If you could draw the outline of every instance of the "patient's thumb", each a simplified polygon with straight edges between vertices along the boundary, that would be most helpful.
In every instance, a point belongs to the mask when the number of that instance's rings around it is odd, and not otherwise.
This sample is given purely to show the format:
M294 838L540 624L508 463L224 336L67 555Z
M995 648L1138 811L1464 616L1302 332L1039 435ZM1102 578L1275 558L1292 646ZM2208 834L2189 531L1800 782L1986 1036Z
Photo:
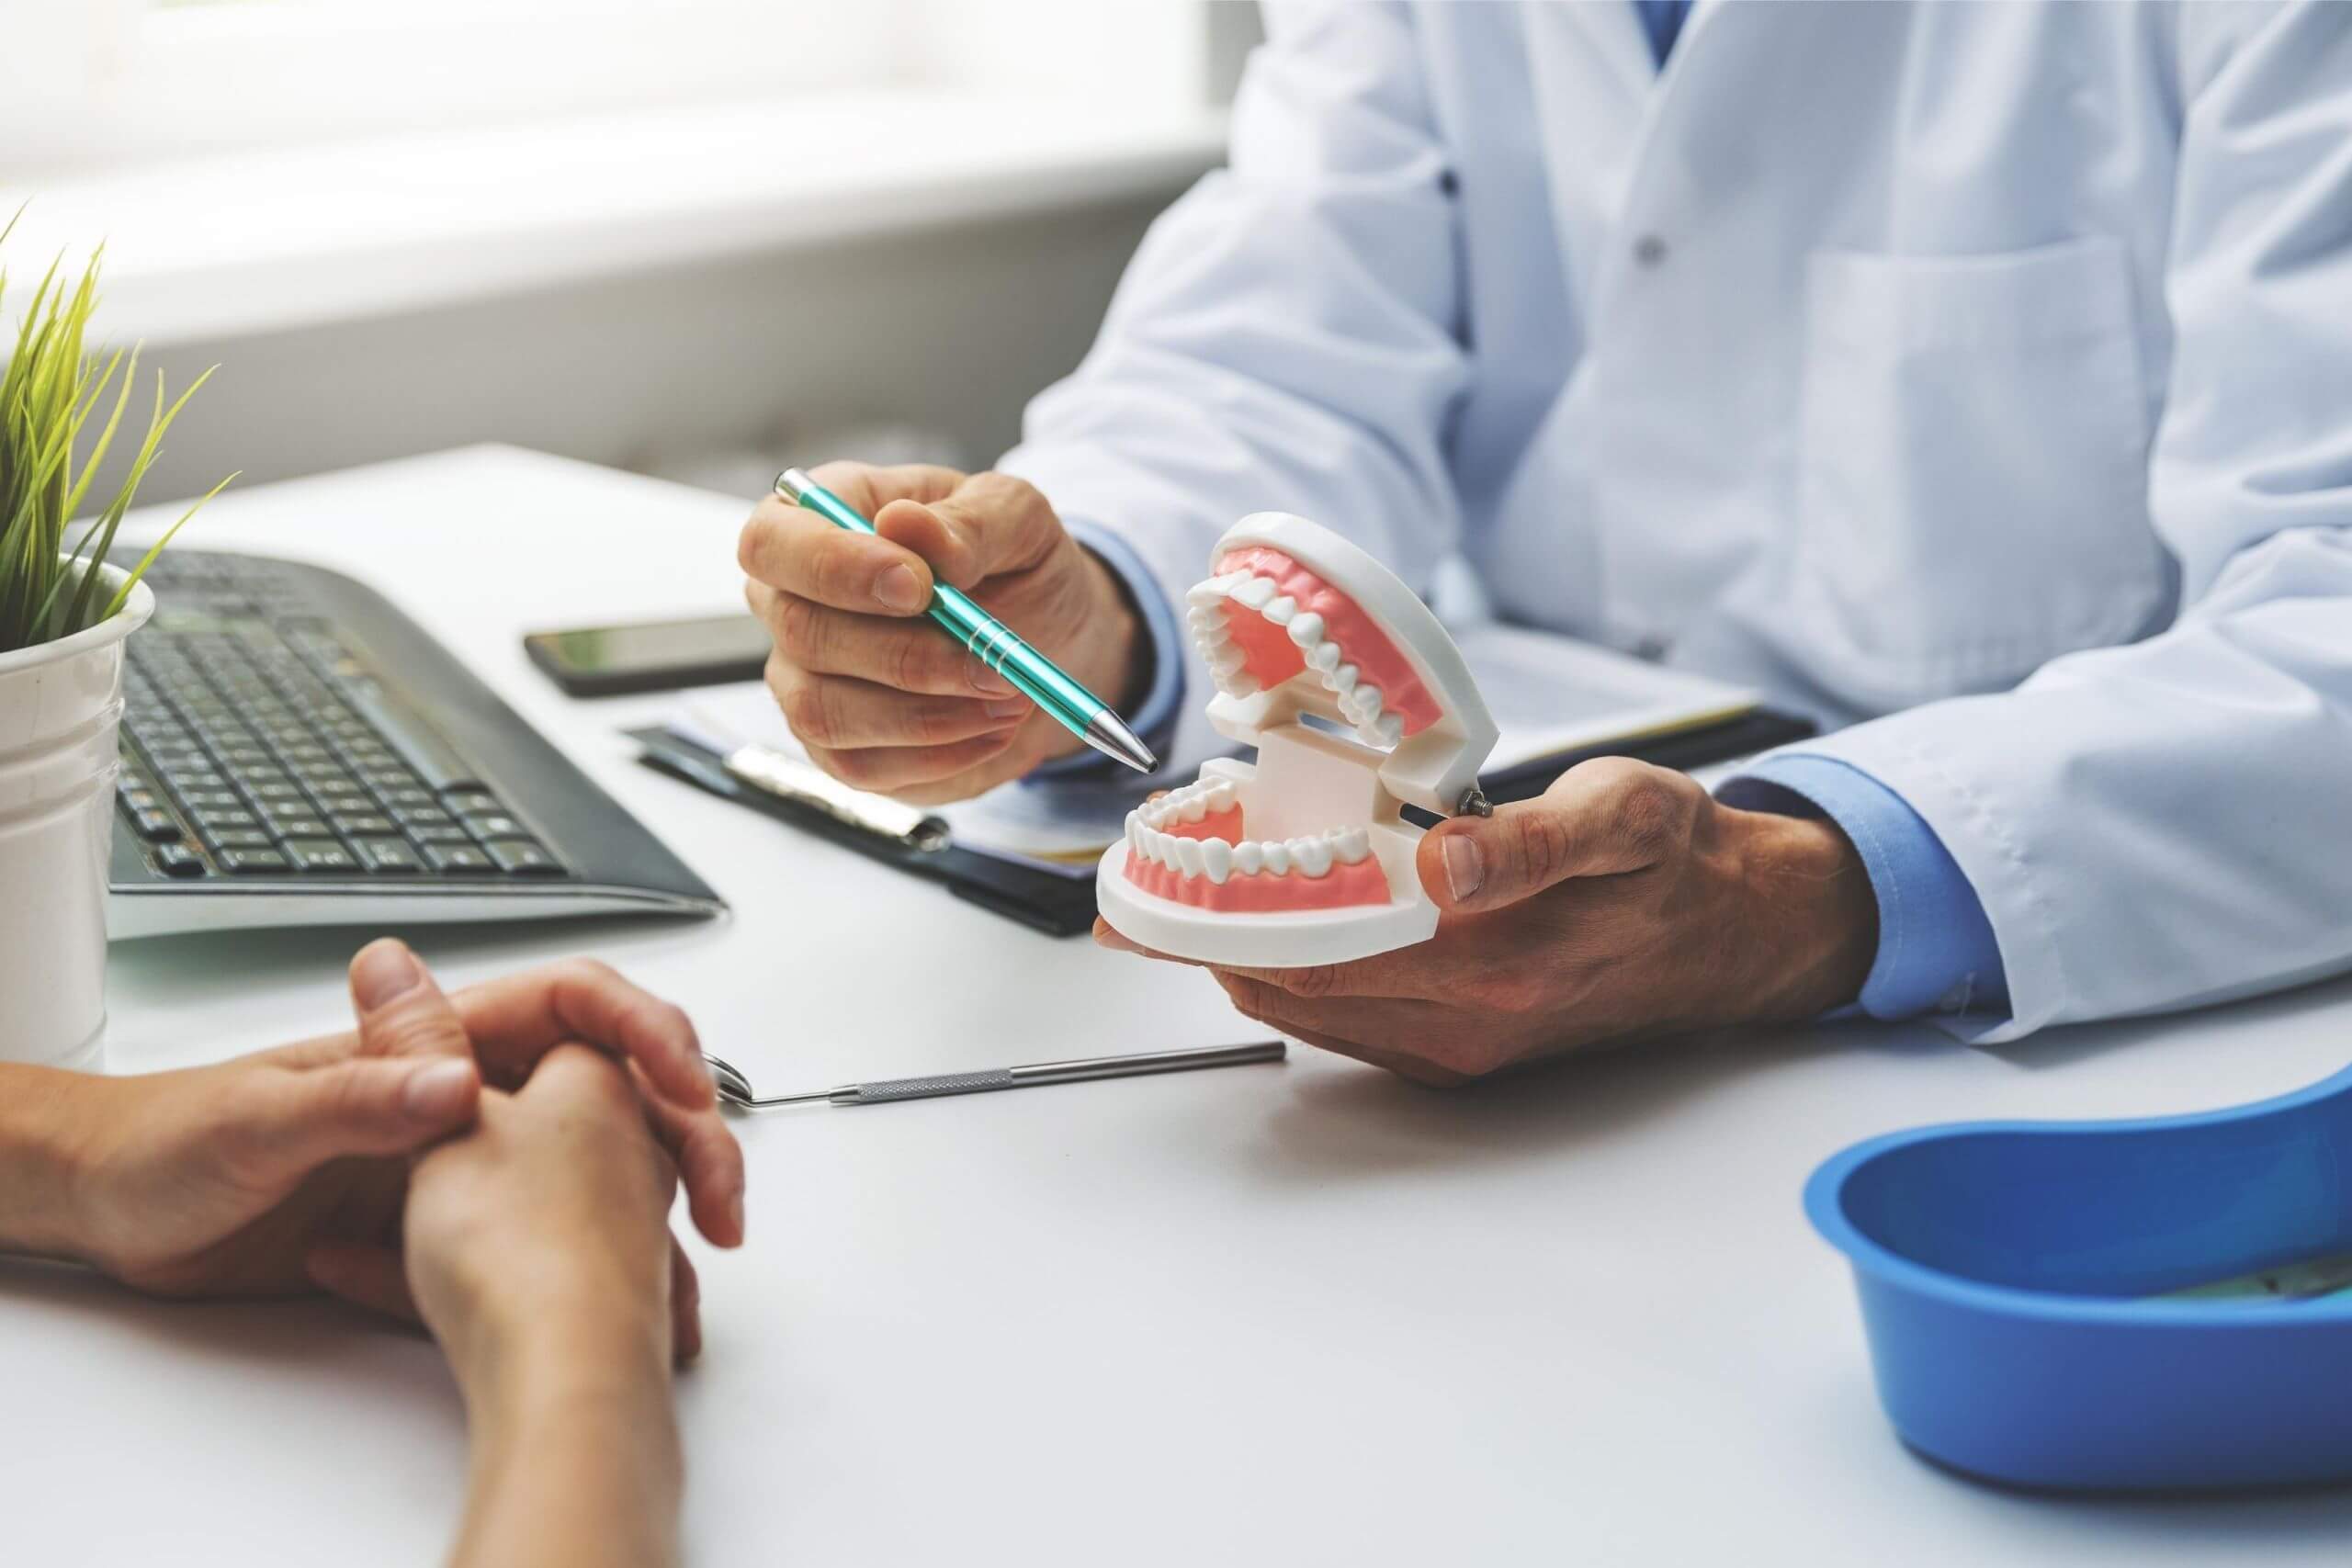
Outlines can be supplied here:
M473 1059L472 1044L456 1011L416 955L397 939L384 938L363 947L350 965L349 981L364 1055L380 1057L435 1055Z
M242 1111L240 1130L249 1144L265 1150L288 1173L303 1173L337 1158L398 1156L418 1151L471 1124L477 1111L481 1085L471 1059L416 1058L386 1060L365 1055L264 1077Z

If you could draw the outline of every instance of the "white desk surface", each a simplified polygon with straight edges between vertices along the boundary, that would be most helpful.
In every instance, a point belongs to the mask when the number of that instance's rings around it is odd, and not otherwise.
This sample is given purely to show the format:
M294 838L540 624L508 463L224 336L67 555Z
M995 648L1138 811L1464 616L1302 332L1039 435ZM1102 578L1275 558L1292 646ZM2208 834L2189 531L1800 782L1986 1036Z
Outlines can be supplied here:
M690 1559L701 1563L2013 1563L2341 1562L2352 1490L2201 1501L2072 1500L2009 1495L1943 1474L1897 1446L1875 1407L1844 1266L1807 1229L1797 1194L1815 1162L1853 1139L1929 1120L2162 1113L2266 1096L2326 1075L2352 1051L2352 986L2342 983L2189 1017L2064 1031L1998 1055L1956 1048L1923 1028L1836 1027L1631 1053L1450 1095L1307 1051L1285 1065L859 1110L810 1109L744 1122L752 1243L729 1258L702 1250L707 1353L682 1382ZM230 496L184 538L276 548L365 571L556 737L734 903L729 922L409 931L451 984L583 950L689 1006L709 1043L768 1088L1260 1036L1203 976L1046 938L634 766L613 728L660 702L569 703L526 664L524 627L729 607L741 502L487 447ZM67 1269L0 1265L0 1558L28 1564L437 1562L461 1499L462 1413L434 1348L316 1303L184 1306L142 1302ZM117 948L109 976L114 1071L192 1064L343 1024L346 931L154 940Z

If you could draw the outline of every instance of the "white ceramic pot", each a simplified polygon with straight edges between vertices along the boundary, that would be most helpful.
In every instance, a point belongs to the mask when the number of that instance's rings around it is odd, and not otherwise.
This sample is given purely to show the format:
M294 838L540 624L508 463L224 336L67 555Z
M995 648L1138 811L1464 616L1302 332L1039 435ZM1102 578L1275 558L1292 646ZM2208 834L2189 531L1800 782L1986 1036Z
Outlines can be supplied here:
M154 598L143 583L134 587L121 612L103 623L55 642L0 655L0 1060L95 1069L103 1063L105 922L125 640L153 615ZM124 579L120 568L104 567L104 595L110 599Z

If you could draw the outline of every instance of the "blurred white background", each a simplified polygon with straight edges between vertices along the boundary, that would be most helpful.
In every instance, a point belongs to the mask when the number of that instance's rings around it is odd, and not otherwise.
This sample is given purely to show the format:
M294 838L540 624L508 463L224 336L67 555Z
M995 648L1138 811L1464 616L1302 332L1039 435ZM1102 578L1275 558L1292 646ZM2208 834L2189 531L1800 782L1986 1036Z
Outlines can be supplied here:
M1228 0L0 0L0 217L28 203L8 258L18 279L55 253L107 243L106 336L141 343L177 384L216 361L221 373L177 428L149 495L192 494L232 468L264 480L480 440L503 440L734 489L761 488L778 465L844 453L984 462L1013 438L1023 401L1081 355L1121 267L1151 215L1220 156L1224 104L1257 28L1254 6Z

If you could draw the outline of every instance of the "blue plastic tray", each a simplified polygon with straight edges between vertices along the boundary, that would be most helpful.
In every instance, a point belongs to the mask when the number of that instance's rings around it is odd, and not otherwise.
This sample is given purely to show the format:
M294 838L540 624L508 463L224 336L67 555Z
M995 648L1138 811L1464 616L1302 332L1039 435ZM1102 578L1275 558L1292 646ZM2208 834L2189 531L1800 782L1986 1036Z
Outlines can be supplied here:
M1958 1123L1898 1133L1854 1145L1826 1162L1808 1181L1804 1201L1814 1226L1851 1260L1881 1401L1901 1438L1934 1460L1987 1479L2041 1487L2113 1489L2213 1488L2352 1478L2352 1295L2296 1302L2150 1301L2147 1296L2352 1248L2352 1068L2278 1099L2208 1113L2140 1121Z

